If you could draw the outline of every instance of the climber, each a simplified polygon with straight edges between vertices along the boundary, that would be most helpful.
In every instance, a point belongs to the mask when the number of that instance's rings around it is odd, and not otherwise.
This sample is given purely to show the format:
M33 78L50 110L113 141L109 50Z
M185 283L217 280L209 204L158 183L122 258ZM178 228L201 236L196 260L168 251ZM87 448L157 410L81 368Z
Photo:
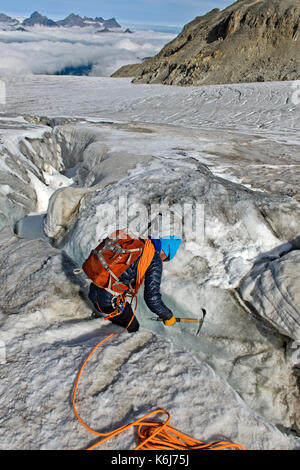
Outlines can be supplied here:
M160 291L160 287L162 275L163 263L173 259L181 243L181 239L173 236L156 239L149 238L154 247L151 247L154 253L151 262L144 275L144 299L149 309L161 318L166 326L171 326L177 322L171 310L162 302ZM133 316L133 311L130 304L123 295L114 295L106 289L98 286L92 281L89 291L89 297L95 308L94 317L102 317L101 313L110 314L117 308L117 302L123 299L123 308L122 312L116 316L109 318L111 322L126 328ZM137 272L139 261L142 255L140 255L122 274L118 279L118 282L126 286L134 286L136 282ZM134 317L128 328L128 332L136 332L139 328L139 323L135 316Z

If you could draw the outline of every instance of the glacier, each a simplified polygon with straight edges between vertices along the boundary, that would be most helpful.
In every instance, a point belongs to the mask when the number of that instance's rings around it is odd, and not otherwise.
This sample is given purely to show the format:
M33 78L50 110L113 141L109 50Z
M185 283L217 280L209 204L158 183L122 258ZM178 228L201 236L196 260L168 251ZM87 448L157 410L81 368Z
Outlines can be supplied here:
M183 88L166 86L132 85L127 79L27 76L23 80L13 75L7 83L8 95L4 111L0 114L1 198L0 241L2 290L0 296L1 344L5 345L5 360L0 361L1 448L36 449L83 448L91 438L73 417L69 396L79 367L91 348L109 333L121 331L118 327L91 316L92 308L87 299L88 279L73 274L103 234L104 206L107 202L118 211L120 199L125 197L129 208L137 201L147 207L154 203L176 205L201 203L204 208L204 238L192 241L186 240L176 258L164 269L162 296L177 316L199 316L202 306L208 310L200 335L195 335L195 327L178 324L169 329L154 321L140 294L137 315L142 327L137 334L117 337L92 360L79 386L80 409L91 425L104 432L131 421L156 408L166 408L172 415L171 425L201 440L221 436L240 443L248 449L299 449L299 345L300 341L299 276L299 247L300 211L298 187L299 177L299 107L292 101L293 82ZM135 435L131 432L103 445L100 449L133 448ZM16 393L10 394L12 383Z

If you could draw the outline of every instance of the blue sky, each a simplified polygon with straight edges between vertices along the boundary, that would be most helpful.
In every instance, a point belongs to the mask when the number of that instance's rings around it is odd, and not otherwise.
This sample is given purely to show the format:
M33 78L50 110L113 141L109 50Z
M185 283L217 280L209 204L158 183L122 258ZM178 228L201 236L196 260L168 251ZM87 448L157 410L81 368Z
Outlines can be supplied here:
M54 18L63 18L72 12L76 14L94 17L101 16L105 19L115 17L121 24L130 23L169 25L176 25L181 26L193 20L196 16L200 16L215 8L223 9L232 4L235 0L129 0L30 0L26 1L22 0L4 0L0 7L0 11L11 16L29 16L33 11L37 10L42 14Z

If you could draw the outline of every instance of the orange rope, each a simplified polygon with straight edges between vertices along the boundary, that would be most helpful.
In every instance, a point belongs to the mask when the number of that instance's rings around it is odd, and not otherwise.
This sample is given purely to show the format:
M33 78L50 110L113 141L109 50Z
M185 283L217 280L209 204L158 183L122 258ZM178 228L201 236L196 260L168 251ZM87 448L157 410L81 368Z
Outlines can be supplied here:
M152 261L153 257L155 253L155 248L153 244L149 238L145 242L145 247L144 245L143 251L138 264L136 280L135 287L135 295L138 292L143 282L145 274Z
M100 346L114 336L124 333L132 322L136 312L137 306L137 299L135 309L129 324L119 333L113 333L109 335L97 344L91 351L86 358L81 367L78 374L73 393L72 404L73 410L78 420L88 431L97 436L103 438L86 449L91 450L110 439L131 428L137 425L138 443L134 450L194 450L198 449L207 450L222 450L226 448L230 448L240 450L245 450L242 445L224 441L208 443L201 442L181 432L169 425L171 417L167 411L158 409L150 412L141 418L129 424L120 427L108 433L101 433L93 429L84 422L77 411L75 405L76 394L78 387L80 378L84 368L91 357ZM154 414L163 413L168 416L164 422L148 421L147 418ZM135 296L133 294L131 304Z

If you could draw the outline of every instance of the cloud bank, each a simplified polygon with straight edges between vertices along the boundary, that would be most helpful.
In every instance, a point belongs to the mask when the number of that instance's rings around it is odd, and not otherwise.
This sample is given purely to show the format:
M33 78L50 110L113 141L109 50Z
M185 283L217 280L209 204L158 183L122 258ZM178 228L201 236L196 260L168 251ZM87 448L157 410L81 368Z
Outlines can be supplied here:
M51 28L36 26L23 31L0 31L0 74L54 74L61 73L67 70L71 70L75 73L82 73L94 76L109 76L120 67L127 64L140 62L146 57L152 56L159 52L164 45L175 37L175 34L150 31L141 31L135 30L132 35L123 31L109 32L96 32L94 27Z

